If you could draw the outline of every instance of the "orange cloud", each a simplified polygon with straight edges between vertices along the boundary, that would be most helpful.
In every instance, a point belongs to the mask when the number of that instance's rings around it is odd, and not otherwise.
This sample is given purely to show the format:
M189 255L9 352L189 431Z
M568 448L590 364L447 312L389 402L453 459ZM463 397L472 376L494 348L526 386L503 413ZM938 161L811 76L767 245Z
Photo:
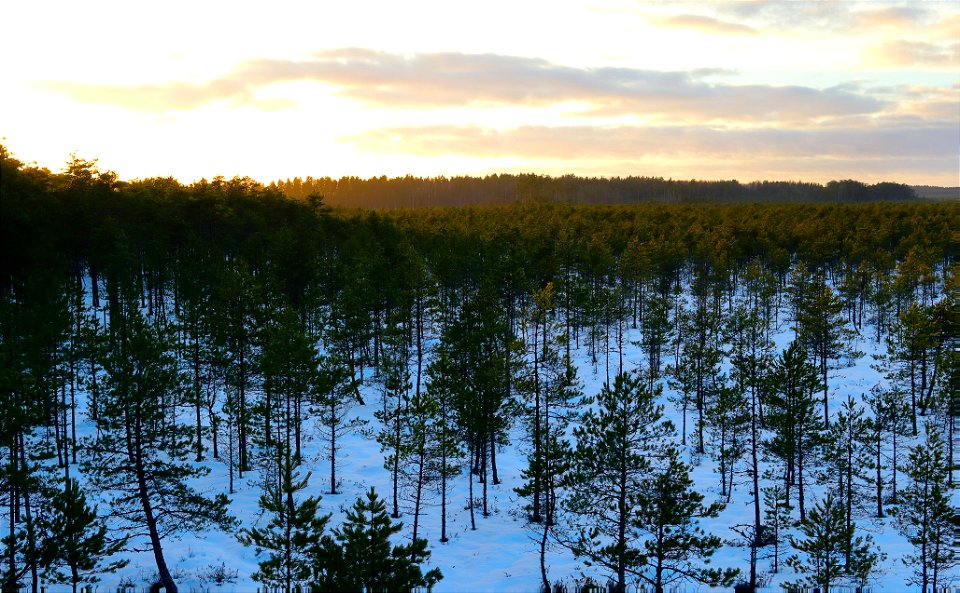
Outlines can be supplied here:
M757 30L749 26L738 23L723 21L709 16L689 14L684 14L660 18L655 21L662 26L693 29L708 33L730 35L749 35L758 33Z
M858 10L852 14L858 27L885 27L909 29L919 25L928 15L927 11L918 6L894 6L885 8Z
M872 56L885 65L900 67L930 67L955 69L960 68L960 42L954 42L946 44L938 44L919 41L898 40L875 48L872 52Z

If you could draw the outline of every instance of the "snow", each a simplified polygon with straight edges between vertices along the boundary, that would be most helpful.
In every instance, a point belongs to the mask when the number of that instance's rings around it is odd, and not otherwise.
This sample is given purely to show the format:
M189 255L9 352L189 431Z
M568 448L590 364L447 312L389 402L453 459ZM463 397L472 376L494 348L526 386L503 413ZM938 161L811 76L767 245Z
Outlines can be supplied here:
M439 566L444 576L435 589L438 593L493 591L535 593L540 585L539 543L525 526L519 510L522 504L513 490L520 482L520 470L526 463L522 426L517 425L511 431L511 444L498 451L497 462L502 484L489 486L491 514L485 518L477 508L477 531L470 530L467 475L463 472L448 485L448 543L440 543L440 505L438 494L429 498L421 521L420 536L428 539L432 556L427 567ZM181 591L253 592L264 589L249 577L258 568L255 550L241 545L232 534L212 530L164 542L165 556ZM371 436L349 434L337 459L340 493L329 495L329 466L321 439L314 438L305 444L306 463L300 472L313 471L307 494L322 496L321 508L333 515L327 529L337 526L355 499L372 486L388 501L391 491L391 475L384 467L379 444ZM905 584L911 570L900 560L914 550L898 532L891 518L878 519L865 515L856 519L862 533L869 532L887 557L872 591L903 592L918 590ZM854 366L830 372L831 410L835 412L850 393L858 400L883 377L871 367L872 355L884 353L884 346L873 341L873 328L865 325L853 348L865 353ZM738 537L730 527L753 522L753 509L746 475L739 474L732 501L717 518L701 521L704 528L728 541ZM156 570L151 551L122 553L131 563L119 573L105 576L96 590L114 592L119 585L132 582L139 591L155 578ZM260 490L256 471L237 479L230 509L245 528L257 524ZM550 579L569 583L587 574L604 583L607 575L586 567L566 549L552 546L547 558ZM705 504L720 498L720 478L708 454L692 470L697 489L706 496ZM598 393L606 375L602 356L595 374L583 343L574 356L587 395ZM227 466L209 457L202 463L212 471L197 484L206 494L227 493ZM749 549L726 544L712 557L712 567L737 567L748 574ZM355 407L352 413L378 426L374 415L381 398L373 385L363 385L364 405ZM219 586L201 582L199 575L222 563L237 574L236 581ZM781 550L781 573L769 576L768 591L780 591L779 584L798 578L782 561L790 552L787 544ZM681 411L666 398L673 393L661 379L664 389L661 401L679 431ZM627 346L624 359L632 369L643 359L637 346ZM783 322L775 341L779 352L792 338L792 333ZM404 534L409 537L413 519L409 507L403 515ZM93 423L87 419L77 428L80 436L92 435ZM712 591L709 587L687 584L680 591ZM771 561L761 560L757 571L769 574ZM638 341L636 330L629 331L625 345ZM67 586L46 586L50 593L69 590ZM809 503L823 491L813 486ZM664 367L673 361L669 348L665 354ZM96 492L87 494L93 503L101 499ZM479 498L481 485L474 483L474 495ZM82 394L77 403L83 411L86 403ZM689 453L683 460L696 463L697 459Z

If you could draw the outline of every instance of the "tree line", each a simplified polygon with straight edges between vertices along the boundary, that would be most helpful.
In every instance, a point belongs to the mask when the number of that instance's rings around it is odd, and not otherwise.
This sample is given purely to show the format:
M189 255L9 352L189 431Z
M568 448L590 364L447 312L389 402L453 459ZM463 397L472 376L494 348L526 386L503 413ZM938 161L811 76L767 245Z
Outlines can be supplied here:
M489 492L501 483L496 454L518 445L529 457L517 493L540 548L541 585L551 587L546 554L559 544L611 576L618 590L634 579L661 590L680 580L730 585L737 571L702 565L723 543L696 520L717 515L739 487L747 490L754 520L736 528L749 555L744 584L758 586L758 561L767 554L827 589L841 578L867 583L883 556L855 520L894 513L904 535L919 551L907 559L923 589L941 584L956 563L957 512L950 505L957 410L955 304L957 207L946 203L579 206L537 200L501 207L382 212L330 208L317 193L298 201L243 177L182 184L168 178L126 182L75 156L61 175L25 166L3 150L0 174L2 225L0 384L3 410L0 482L6 519L2 567L6 587L27 578L35 590L43 572L75 586L92 575L123 567L109 558L136 537L148 542L166 591L177 590L162 551L165 538L212 527L238 531L225 494L214 496L188 486L207 471L197 462L218 459L230 495L237 476L257 475L266 526L237 532L265 555L255 579L290 590L299 583L333 591L362 584L394 591L434 584L442 575L419 569L429 556L420 522L437 520L445 543L450 483L467 480L471 527L489 512ZM329 496L339 493L338 456L346 436L360 431L379 442L392 488L382 500L372 491L330 535L307 486L302 449L314 438L325 452L323 485ZM857 359L853 336L876 341L887 355L874 362L884 378L860 399L835 400L832 371ZM682 453L715 465L722 499L705 504ZM356 542L376 532L381 563L363 575L345 575ZM585 394L572 358L581 351L605 385L599 393ZM111 512L104 517L87 504L79 477L109 497ZM410 515L410 544L390 545L397 518ZM376 406L375 426L362 426L356 406ZM663 390L681 418L680 427L665 419ZM771 338L785 329L793 333L790 346L778 351ZM644 360L625 357L631 335ZM86 422L96 428L89 437L76 434Z
M787 181L777 182L764 181L741 183L735 180L718 181L665 179L656 177L622 177L602 178L567 175L558 177L530 174L495 174L482 177L459 176L426 178L409 176L392 178L383 176L364 179L357 177L330 178L298 177L270 182L269 187L297 200L305 200L311 195L322 195L329 204L342 207L398 209L549 202L576 204L709 203L857 203L879 201L914 201L918 198L911 186L888 182L867 184L854 180L832 181L826 184Z

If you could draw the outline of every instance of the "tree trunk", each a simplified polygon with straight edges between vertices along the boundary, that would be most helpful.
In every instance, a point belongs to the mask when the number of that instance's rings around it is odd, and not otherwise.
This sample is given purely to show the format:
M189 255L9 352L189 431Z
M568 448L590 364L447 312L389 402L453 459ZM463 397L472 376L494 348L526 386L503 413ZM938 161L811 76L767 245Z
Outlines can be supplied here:
M532 474L533 486L532 515L531 521L538 524L542 520L540 507L541 487L540 479L542 474L540 470L542 457L541 418L541 387L539 375L539 319L534 324L534 400L534 425L533 429L534 461L536 469Z
M441 533L440 542L445 543L449 540L446 534L446 508L447 498L446 494L447 486L447 457L445 447L441 454L441 465L440 467L441 473Z
M469 478L469 497L468 504L470 512L471 530L476 530L475 514L474 507L473 478L474 473L471 471L468 472ZM471 457L473 457L473 453L471 450ZM475 443L473 445L475 448Z
M487 464L486 443L485 439L483 443L479 448L481 454L480 469L482 480L482 497L483 517L489 517L488 504L488 480L486 479L487 471Z
M543 534L540 543L540 568L542 581L542 585L544 593L550 593L550 583L548 579L545 561L546 547L550 525L549 522L545 522L543 526Z
M201 406L200 363L200 344L198 336L198 322L195 321L194 326L194 388L196 420L196 462L202 461L203 456L201 417Z
M393 509L392 518L400 518L398 502L398 489L400 462L401 414L401 406L402 404L400 392L398 390L396 408L394 411L394 461L392 471L392 482L393 490L392 497Z
M752 478L753 486L755 525L753 548L755 555L755 549L759 547L762 527L761 522L760 504L758 456L757 411L757 394L755 388L751 388L751 446ZM751 589L755 590L757 586L757 581L756 562L751 562L750 583Z
M154 513L147 487L146 470L143 464L141 445L142 441L140 419L136 418L136 431L134 435L135 459L135 466L138 488L138 493L143 511L161 583L167 593L177 593L178 589L170 573L164 558L162 547Z
M415 545L417 540L424 478L424 470L426 451L425 440L425 436L421 436L418 451L418 472L415 490L414 519L413 526L412 539ZM411 557L411 561L415 561L416 557Z
M337 425L336 416L336 405L334 400L331 396L330 415L331 413L330 430L331 439L330 450L330 474L331 486L330 495L337 495L336 484L336 465L335 461L336 451L336 429Z
M882 466L881 454L882 450L881 432L878 425L876 433L876 449L877 461L876 465L877 507L877 518L883 518L884 516L882 497L882 476L881 472Z

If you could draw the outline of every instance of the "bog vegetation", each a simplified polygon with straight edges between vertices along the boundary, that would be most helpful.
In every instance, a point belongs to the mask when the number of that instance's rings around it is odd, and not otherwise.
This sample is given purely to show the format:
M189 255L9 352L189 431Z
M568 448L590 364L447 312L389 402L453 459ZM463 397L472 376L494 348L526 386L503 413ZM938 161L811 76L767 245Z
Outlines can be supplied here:
M204 180L187 186L167 178L125 182L76 157L61 175L25 166L2 150L0 256L0 510L4 521L0 569L5 589L52 579L74 587L123 568L114 555L134 538L147 542L166 592L178 590L163 551L167 538L219 526L262 554L255 580L285 589L406 591L452 577L429 569L429 544L418 536L422 521L440 522L445 542L451 480L469 480L471 519L488 512L488 491L499 483L497 455L520 430L530 447L519 495L530 530L540 543L541 585L551 587L546 550L560 544L610 577L618 591L637 581L660 591L681 582L758 585L757 558L772 556L774 571L790 566L805 584L867 583L885 558L858 519L893 514L915 552L904 560L923 591L946 583L957 561L958 519L949 497L954 481L957 398L957 205L901 202L831 203L569 205L539 194L514 205L385 211L333 209L321 198L322 183L294 199L245 178ZM305 489L311 480L336 494L342 438L359 430L380 442L393 490L359 498L343 524L333 525ZM736 488L748 488L753 520L736 528L751 555L743 571L703 563L723 544L697 521L717 514ZM220 478L233 493L234 479L254 471L262 479L261 526L240 529L224 495L211 496L194 488L210 457L223 462ZM860 400L833 398L830 371L860 356L850 346L853 332L882 344L882 381ZM843 184L823 188L771 184L769 192L838 197L905 197L897 187ZM717 466L721 499L709 501L689 476L686 450ZM304 425L318 425L327 459L314 475L303 466ZM584 393L570 351L585 351L606 384L599 393ZM624 362L625 335L636 328L644 360L639 370ZM765 187L701 186L762 200ZM406 544L397 537L400 500L412 510ZM594 183L645 200L636 181ZM353 409L376 404L376 426L360 427ZM664 418L663 389L683 419L676 425ZM110 508L91 508L83 488L100 491ZM791 327L792 343L778 350L771 336ZM382 401L364 403L361 385L376 385ZM80 439L76 427L87 422L96 429Z

